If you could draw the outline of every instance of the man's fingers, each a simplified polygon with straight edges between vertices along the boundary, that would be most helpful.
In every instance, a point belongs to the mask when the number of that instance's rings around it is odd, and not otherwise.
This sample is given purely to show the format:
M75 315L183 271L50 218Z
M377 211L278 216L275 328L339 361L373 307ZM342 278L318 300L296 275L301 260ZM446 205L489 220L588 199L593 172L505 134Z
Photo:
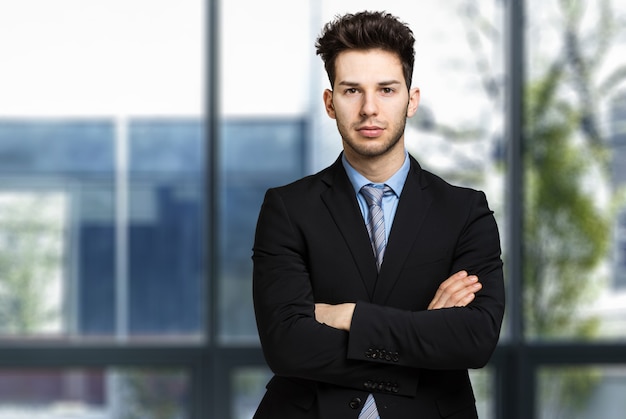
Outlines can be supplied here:
M443 282L437 290L435 296L428 307L429 310L443 308L458 306L465 306L471 302L475 297L475 293L479 291L483 286L478 282L478 277L474 275L468 275L466 271L461 271L454 274Z
M466 306L473 301L475 297L475 293L469 293L461 300L457 306L464 307Z
M458 285L461 280L467 277L467 271L459 271L451 276L447 279L441 283L437 290L435 295L428 308L430 309L439 308L443 307L449 297L449 293L458 291L455 286L455 284Z

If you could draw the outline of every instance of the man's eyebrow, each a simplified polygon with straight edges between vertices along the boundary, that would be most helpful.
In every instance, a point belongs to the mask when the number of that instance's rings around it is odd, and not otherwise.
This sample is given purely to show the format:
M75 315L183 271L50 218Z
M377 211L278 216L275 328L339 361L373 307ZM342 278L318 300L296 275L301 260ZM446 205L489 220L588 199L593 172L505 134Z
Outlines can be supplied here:
M342 86L355 87L361 85L357 82L346 81L342 81L338 83L338 84Z
M385 80L387 81L382 81L377 83L378 86L388 86L392 85L401 84L401 82L397 80ZM360 86L361 84L357 82L348 81L346 80L347 81L342 81L338 83L338 85L352 87Z
M386 86L398 84L401 84L401 82L397 80L389 80L387 81L383 81L378 83L379 86Z

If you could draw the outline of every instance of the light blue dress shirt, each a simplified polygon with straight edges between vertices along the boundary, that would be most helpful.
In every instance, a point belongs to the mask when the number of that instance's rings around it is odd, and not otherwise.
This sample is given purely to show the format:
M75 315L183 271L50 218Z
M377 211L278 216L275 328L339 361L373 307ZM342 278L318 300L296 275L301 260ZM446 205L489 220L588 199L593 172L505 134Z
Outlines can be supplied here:
M383 188L385 184L391 188L394 193L384 196L382 204L385 226L386 242L388 240L400 196L410 169L410 160L408 157L408 152L405 152L405 159L403 164L399 170L383 183L376 183L372 182L355 170L349 163L342 153L342 163L353 187L362 213L364 222L367 223L369 215L369 208L364 197L359 193L361 188L365 185L371 184L377 187Z

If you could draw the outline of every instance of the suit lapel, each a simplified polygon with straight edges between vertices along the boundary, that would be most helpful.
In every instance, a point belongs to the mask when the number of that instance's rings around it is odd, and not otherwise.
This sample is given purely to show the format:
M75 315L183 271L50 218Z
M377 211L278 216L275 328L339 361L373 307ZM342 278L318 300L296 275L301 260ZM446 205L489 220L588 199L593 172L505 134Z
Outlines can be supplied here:
M354 189L345 171L339 158L330 168L328 172L321 178L329 187L320 195L348 246L359 271L369 296L373 295L378 273L369 238L355 194Z
M373 299L375 303L385 304L397 280L416 239L418 238L418 234L432 201L432 196L427 192L426 185L422 183L421 170L417 162L411 157L411 169L405 183L397 208L385 253L384 259L376 286Z

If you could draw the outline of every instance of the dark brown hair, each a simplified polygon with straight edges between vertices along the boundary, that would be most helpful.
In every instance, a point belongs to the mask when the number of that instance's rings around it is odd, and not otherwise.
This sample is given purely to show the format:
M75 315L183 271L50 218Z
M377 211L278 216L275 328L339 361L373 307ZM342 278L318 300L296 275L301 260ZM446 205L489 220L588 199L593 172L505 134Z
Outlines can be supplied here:
M334 86L336 57L343 51L355 49L364 50L379 48L383 50L397 54L402 63L405 81L409 90L411 86L415 54L414 47L415 40L411 30L407 25L391 14L384 12L363 11L355 14L349 14L338 16L332 21L326 24L316 42L316 53L322 57L331 86Z

